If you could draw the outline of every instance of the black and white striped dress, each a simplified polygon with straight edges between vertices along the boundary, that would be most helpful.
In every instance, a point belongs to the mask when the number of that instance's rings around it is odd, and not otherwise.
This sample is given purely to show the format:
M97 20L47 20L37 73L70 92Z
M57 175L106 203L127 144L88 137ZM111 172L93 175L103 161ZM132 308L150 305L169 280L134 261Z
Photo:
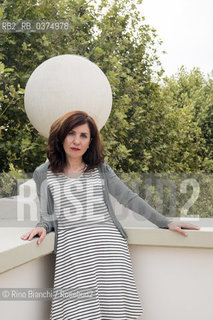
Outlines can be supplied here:
M63 173L58 174L57 176L48 169L47 175L47 179L54 201L54 209L58 219L58 237L54 281L54 295L52 300L50 320L113 320L117 319L122 320L137 319L143 312L136 286L132 268L131 259L127 242L122 236L114 224L108 210L104 200L102 182L98 169L97 168L90 172L84 172L78 179L73 179L67 176Z

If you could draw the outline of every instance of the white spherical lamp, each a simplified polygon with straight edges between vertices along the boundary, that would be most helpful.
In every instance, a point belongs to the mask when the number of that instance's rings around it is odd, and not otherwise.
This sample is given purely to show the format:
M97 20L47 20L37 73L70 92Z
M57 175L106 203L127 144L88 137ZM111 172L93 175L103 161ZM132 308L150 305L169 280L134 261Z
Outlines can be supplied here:
M78 110L85 111L95 120L99 130L104 126L110 114L112 105L112 91L108 79L98 66L86 58L82 56L67 54L53 57L45 61L34 70L29 79L26 85L25 91L24 102L27 115L30 121L42 136L48 137L51 124L61 116L68 112Z

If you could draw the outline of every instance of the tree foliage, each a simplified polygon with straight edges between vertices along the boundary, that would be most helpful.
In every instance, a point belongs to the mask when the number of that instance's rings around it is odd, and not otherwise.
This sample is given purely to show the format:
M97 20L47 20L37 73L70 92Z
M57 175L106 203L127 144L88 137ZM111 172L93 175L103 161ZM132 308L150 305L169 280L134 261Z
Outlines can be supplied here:
M106 159L115 170L130 172L159 172L178 171L182 172L199 171L213 172L212 148L213 134L212 124L213 116L213 93L212 78L206 79L197 68L189 73L183 69L177 74L170 78L163 79L163 71L157 55L157 47L159 43L155 30L145 23L143 16L138 12L136 0L119 0L115 1L103 0L98 4L83 0L39 0L35 1L19 0L4 0L0 7L0 19L5 20L56 20L65 19L70 21L72 29L68 32L54 33L7 33L1 34L0 43L0 70L1 74L0 109L0 147L1 153L0 164L1 170L9 170L9 164L13 164L15 168L30 172L46 159L46 139L38 134L29 121L25 113L23 96L26 83L34 69L44 61L54 56L62 54L78 54L86 57L98 65L106 75L110 83L113 94L113 107L109 120L101 132L105 142Z
M172 152L171 161L180 164L181 171L192 171L213 172L213 150L212 152L213 139L213 80L210 75L206 76L202 74L200 70L196 67L188 73L183 66L176 75L164 79L164 85L161 89L161 95L174 121L173 126L175 131L170 131L173 136L173 140L177 141L173 145L176 149L174 153L169 147L168 154L169 156Z

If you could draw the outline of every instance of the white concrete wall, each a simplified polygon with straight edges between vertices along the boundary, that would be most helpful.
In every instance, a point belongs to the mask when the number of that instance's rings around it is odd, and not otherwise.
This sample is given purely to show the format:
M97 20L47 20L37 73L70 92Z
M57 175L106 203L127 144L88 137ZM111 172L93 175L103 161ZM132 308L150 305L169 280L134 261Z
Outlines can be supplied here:
M135 279L144 311L142 320L212 320L213 318L212 298L213 278L213 249L178 248L134 245L129 245ZM3 273L0 276L0 284L1 288L27 287L44 288L51 288L53 284L55 256L52 254L36 259L23 265ZM49 320L50 306L50 301L0 301L0 305L1 315L4 320L12 320L16 319L27 320Z
M55 256L54 254L51 254L31 261L1 274L0 275L0 288L21 288L49 288L53 287L54 274ZM31 301L19 301L15 300L7 301L2 301L1 299L0 304L1 318L5 320L48 320L50 312L50 301L37 300Z
M213 280L213 249L178 248L168 247L161 247L133 245L129 246L136 282L144 311L143 315L140 319L147 320L213 320L212 296Z

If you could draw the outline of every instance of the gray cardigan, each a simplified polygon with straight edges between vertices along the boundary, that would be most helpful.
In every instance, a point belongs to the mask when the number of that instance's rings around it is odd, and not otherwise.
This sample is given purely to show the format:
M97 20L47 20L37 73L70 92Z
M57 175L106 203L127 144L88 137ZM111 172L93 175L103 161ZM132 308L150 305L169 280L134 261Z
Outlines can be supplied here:
M156 225L161 228L168 228L168 223L173 222L158 212L142 199L139 195L128 188L118 177L107 163L106 161L98 167L100 175L104 182L103 186L104 192L104 199L106 203L111 217L115 225L125 239L127 239L127 235L125 231L116 217L110 200L109 193L117 199L119 203L130 209L135 212L143 216L150 221ZM52 195L49 187L47 183L47 173L49 162L48 158L47 161L36 168L33 174L33 178L36 184L36 188L39 200L40 206L40 221L36 225L36 227L43 226L46 230L48 234L51 231L55 231L55 237L54 252L56 255L57 249L57 218L54 213L54 204Z

